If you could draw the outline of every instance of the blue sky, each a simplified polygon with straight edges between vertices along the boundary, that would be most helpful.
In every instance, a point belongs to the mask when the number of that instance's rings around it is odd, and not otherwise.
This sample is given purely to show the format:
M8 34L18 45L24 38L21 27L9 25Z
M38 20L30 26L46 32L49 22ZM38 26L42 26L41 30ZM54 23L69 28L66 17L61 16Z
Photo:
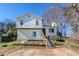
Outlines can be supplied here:
M34 3L24 3L26 4L22 3L15 3L11 4L13 3L9 3L5 4L7 3L3 3L1 4L0 5L0 20L3 19L8 18L13 19L18 16L21 15L28 13L32 13L37 15L41 15L45 12L50 8L55 6L57 4L45 3L36 3L38 4Z
M50 3L9 3L5 4L7 3L3 3L1 4L0 2L0 21L4 21L6 20L3 20L7 18L13 20L11 19L15 20L16 17L19 16L23 15L27 13L32 13L36 15L41 15L47 11L49 9L56 6L56 4ZM66 29L69 31L71 29ZM67 4L66 3L66 5L67 5ZM68 33L69 33L69 32L68 31Z

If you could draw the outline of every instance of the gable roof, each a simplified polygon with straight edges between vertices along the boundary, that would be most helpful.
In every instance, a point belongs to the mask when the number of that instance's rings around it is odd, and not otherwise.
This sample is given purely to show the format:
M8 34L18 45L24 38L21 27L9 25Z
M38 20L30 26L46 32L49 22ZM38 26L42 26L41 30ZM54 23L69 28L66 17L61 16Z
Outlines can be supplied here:
M33 16L40 19L44 19L42 17L35 15L31 13L27 13L27 14L20 16L16 17L16 19L20 19L22 17L29 16L27 17L32 16Z

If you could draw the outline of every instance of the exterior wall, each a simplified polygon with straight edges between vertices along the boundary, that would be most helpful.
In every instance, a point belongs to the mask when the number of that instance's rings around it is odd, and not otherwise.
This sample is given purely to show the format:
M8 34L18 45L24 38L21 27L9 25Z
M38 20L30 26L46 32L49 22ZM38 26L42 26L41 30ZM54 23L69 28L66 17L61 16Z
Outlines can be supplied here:
M42 18L37 17L39 18L33 16L27 17L29 16L26 16L18 18L16 20L16 28L42 28ZM23 25L20 24L21 19L23 21ZM38 21L39 25L36 25L36 19Z
M37 40L42 39L41 31L42 33L41 29L18 29L17 32L17 36L18 34L17 39L20 40ZM33 32L36 32L36 37L33 36Z
M17 33L17 40L37 40L42 39L42 31L43 25L42 22L43 24L42 19L43 18L35 16L31 15L30 17L26 15L24 16L22 16L16 19L16 23ZM46 31L46 35L49 35L49 28L51 27L45 27ZM51 34L56 35L57 35L57 30L58 29L54 28L54 33ZM33 36L33 32L36 32L36 37ZM23 21L23 25L20 24L21 20ZM37 25L36 26L36 22L37 20L39 24Z
M54 33L51 32L52 36L56 36L57 34L57 28L56 27L52 27L54 28ZM50 27L46 27L46 35L48 36L49 35L50 37L49 28L52 28Z
M55 26L54 31L54 36L57 36L57 28Z

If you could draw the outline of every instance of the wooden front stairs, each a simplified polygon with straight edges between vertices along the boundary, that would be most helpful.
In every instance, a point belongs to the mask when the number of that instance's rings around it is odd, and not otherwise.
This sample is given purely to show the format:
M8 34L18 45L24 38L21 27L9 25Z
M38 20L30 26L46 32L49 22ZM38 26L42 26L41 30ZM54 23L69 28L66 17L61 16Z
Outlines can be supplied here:
M42 33L43 39L45 44L47 48L55 47L54 42L51 41L49 37L47 38L43 33L42 31Z

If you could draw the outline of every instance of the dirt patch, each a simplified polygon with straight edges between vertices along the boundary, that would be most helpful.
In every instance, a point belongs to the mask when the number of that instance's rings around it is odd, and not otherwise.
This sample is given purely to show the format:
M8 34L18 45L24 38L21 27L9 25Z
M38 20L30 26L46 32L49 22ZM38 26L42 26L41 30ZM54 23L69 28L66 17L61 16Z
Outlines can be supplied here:
M50 48L38 49L20 49L16 51L13 53L8 54L5 56L78 56L79 54L72 50L64 47L60 47L56 48Z

